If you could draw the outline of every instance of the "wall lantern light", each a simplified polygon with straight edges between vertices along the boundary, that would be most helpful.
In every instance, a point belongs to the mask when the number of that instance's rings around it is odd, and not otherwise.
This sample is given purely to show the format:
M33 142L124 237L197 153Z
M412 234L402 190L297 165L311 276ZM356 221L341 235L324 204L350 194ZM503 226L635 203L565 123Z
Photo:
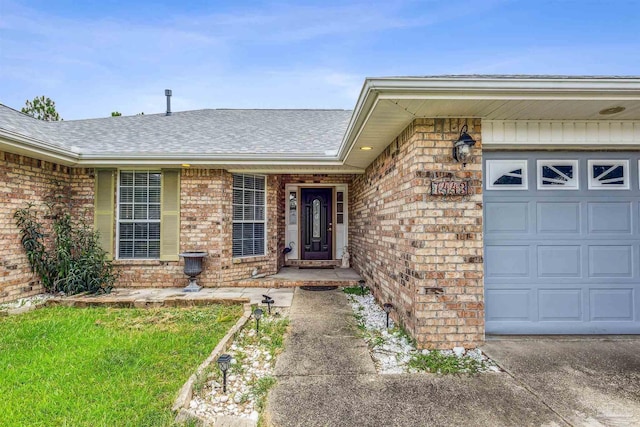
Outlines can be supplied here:
M388 330L389 326L389 315L392 309L393 309L393 305L390 303L385 303L384 305L383 303L383 308L386 314L386 327Z
M459 137L454 143L453 150L453 157L455 161L463 163L463 166L466 165L471 153L471 147L477 142L467 133L468 127L466 123L461 129Z
M259 321L263 314L263 310L258 308L254 310L253 314L256 320L256 333L259 333Z
M231 356L228 354L221 354L217 360L217 361L219 368L223 374L223 393L227 394L226 393L226 388L227 372L229 368L231 360Z

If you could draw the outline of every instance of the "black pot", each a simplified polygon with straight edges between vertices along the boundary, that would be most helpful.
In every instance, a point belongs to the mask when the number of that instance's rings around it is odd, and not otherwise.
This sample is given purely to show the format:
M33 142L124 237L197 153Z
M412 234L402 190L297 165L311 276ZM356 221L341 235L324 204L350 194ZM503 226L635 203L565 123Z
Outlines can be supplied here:
M185 262L184 268L184 272L189 278L189 282L188 286L183 289L183 291L190 292L198 292L201 288L196 282L196 278L203 270L202 262L204 258L208 255L207 252L185 252L178 255L184 258Z

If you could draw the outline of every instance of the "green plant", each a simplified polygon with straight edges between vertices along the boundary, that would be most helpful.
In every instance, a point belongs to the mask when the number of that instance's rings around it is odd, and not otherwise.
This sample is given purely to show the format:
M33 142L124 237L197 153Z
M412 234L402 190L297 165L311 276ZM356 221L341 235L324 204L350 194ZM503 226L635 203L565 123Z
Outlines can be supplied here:
M345 287L343 288L343 292L349 295L362 295L362 291L360 287L353 286L351 287ZM364 290L364 294L367 295L370 293L369 288L365 288Z
M276 383L276 379L271 376L266 376L259 379L253 383L251 387L251 391L255 398L256 405L256 409L261 413L264 408L266 398L269 391Z
M459 357L453 354L448 355L436 350L432 350L426 354L420 353L412 355L410 360L408 366L419 371L423 371L442 374L454 374L463 373L476 374L486 369L486 364L482 362L467 356Z
M49 292L64 292L68 294L109 292L113 286L117 276L112 264L108 261L106 252L100 247L98 233L83 220L73 221L67 208L63 203L46 203L47 213L44 218L49 220L52 233L46 232L44 223L39 219L35 206L31 203L15 212L14 218L20 231L22 243L32 270L38 275L45 289Z

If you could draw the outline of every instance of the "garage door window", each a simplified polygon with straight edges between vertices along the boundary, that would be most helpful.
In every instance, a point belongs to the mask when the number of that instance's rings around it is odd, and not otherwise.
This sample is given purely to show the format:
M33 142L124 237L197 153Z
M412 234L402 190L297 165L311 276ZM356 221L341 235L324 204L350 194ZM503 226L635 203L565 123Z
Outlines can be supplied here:
M578 160L538 160L537 163L537 181L539 190L578 190Z
M527 190L527 160L489 160L486 162L487 178L488 176L487 187L488 190Z
M629 164L627 160L588 160L589 176L589 189L603 189L607 190L614 189L624 190L629 189Z

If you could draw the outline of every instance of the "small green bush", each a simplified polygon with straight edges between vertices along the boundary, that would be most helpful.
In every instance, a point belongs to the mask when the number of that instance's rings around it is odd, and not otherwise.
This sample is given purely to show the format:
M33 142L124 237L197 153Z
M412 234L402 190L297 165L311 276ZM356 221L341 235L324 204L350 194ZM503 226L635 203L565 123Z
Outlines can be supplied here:
M98 233L83 220L74 223L69 212L58 204L47 204L47 218L51 219L51 233L47 232L33 204L29 203L26 207L15 211L14 218L21 234L21 241L32 269L39 277L45 289L49 292L63 292L70 295L85 292L94 293L109 292L112 288L117 276L112 264L107 259L107 253L99 246Z

